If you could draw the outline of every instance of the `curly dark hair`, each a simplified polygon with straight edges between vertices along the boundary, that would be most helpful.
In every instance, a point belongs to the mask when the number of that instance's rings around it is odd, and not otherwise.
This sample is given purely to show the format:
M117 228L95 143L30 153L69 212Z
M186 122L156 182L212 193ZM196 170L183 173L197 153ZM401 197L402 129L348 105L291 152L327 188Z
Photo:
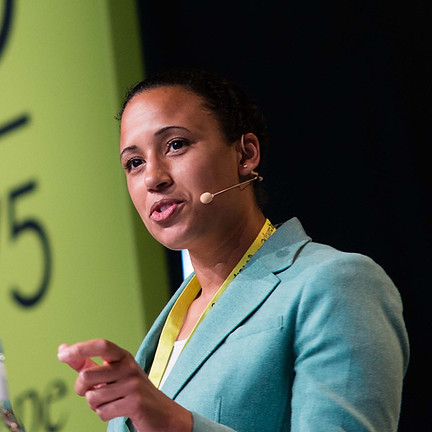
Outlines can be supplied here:
M134 96L151 89L167 86L178 86L199 96L203 99L205 107L215 115L220 125L221 130L226 138L229 145L240 139L242 135L250 132L256 135L260 143L261 159L258 170L262 167L262 159L268 144L267 125L265 120L256 103L252 101L240 87L221 75L208 71L197 69L178 69L159 73L140 82L129 89L124 99L121 110L117 117L121 120L125 108ZM262 205L263 199L263 194L261 190L257 195L258 200ZM255 182L255 186L259 183Z

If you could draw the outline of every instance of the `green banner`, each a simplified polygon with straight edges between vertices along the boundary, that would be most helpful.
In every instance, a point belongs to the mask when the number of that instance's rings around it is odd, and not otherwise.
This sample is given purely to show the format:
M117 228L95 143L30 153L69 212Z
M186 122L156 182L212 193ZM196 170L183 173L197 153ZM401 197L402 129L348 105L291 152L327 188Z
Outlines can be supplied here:
M3 0L0 7L0 336L4 344L10 389L15 410L22 419L28 432L57 431L104 431L106 426L73 391L76 373L56 359L57 345L100 337L108 339L135 353L149 325L168 297L168 286L163 250L144 230L131 206L119 160L118 144L119 126L114 117L119 109L121 96L125 89L143 76L134 1L73 0L45 0L29 1Z

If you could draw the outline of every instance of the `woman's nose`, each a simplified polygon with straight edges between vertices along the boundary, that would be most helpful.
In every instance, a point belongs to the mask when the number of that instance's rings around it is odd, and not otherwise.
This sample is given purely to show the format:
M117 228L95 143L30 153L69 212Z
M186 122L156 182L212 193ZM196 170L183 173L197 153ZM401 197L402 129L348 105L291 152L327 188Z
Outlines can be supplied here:
M157 160L147 161L146 165L145 174L145 180L146 186L148 190L159 191L164 188L172 184L172 179L167 166L161 161Z

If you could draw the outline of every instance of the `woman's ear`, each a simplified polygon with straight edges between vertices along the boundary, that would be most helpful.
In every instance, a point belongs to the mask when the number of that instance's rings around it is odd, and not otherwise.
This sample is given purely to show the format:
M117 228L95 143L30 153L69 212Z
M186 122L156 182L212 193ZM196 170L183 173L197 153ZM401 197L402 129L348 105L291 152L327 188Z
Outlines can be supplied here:
M260 146L259 141L256 135L252 133L247 133L241 136L239 147L239 174L241 177L245 177L251 174L251 173L258 165L260 161Z

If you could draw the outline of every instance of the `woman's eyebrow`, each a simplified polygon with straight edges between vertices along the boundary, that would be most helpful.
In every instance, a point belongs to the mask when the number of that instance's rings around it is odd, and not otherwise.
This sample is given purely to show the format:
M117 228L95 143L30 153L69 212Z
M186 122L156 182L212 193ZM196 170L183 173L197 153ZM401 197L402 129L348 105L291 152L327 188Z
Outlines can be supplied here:
M127 152L133 151L137 149L137 146L136 145L132 145L130 146L129 146L122 150L122 152L120 154L120 158L122 158L123 154Z
M155 132L154 136L158 136L162 134L168 130L173 129L180 129L184 130L188 132L191 132L186 128L181 126L177 126L173 125L172 126L168 126L164 127L159 130Z

